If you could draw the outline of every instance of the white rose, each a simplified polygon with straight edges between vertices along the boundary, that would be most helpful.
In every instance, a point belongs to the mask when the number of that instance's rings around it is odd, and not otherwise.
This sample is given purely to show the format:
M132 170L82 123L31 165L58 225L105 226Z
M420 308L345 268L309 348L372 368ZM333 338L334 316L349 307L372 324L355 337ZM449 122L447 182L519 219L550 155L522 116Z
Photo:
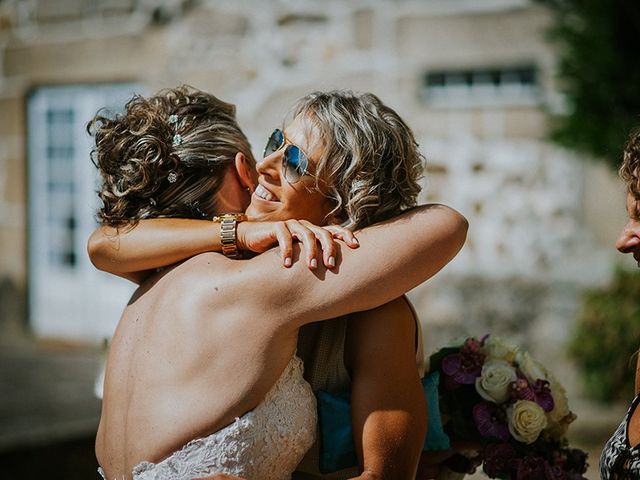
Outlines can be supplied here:
M499 404L505 402L510 396L510 384L518 379L515 369L505 360L490 360L483 365L480 377L476 378L475 386L479 395L486 400Z
M507 409L508 427L511 434L515 439L524 443L529 444L534 442L542 431L547 425L547 420L544 410L534 402L526 400L519 400Z
M511 362L513 361L518 351L518 347L504 339L500 337L490 336L484 345L484 351L489 359L502 359Z
M515 361L524 375L525 375L530 384L534 384L539 379L543 380L547 379L547 371L542 365L531 357L528 352L519 351L515 357Z

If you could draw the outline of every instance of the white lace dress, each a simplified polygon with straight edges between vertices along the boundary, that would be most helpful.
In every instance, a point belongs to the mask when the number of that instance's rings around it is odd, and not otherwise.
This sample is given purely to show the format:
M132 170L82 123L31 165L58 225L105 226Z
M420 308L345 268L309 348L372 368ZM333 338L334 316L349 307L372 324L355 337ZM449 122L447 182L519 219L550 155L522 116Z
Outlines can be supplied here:
M158 463L142 462L133 469L133 480L185 480L222 473L238 476L250 480L289 480L299 462L315 440L317 419L316 400L309 385L303 378L302 360L294 356L279 379L259 405L253 410L238 418L230 425L204 438L193 440L164 460Z

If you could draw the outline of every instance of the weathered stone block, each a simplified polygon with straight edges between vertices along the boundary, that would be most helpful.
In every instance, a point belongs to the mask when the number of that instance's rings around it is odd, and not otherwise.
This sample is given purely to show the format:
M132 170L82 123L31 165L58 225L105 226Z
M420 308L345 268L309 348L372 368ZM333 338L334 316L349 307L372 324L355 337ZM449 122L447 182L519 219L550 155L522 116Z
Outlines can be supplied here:
M374 17L374 13L372 9L364 9L353 12L353 35L355 48L364 50L372 48L373 44L374 27L373 23Z
M7 135L23 137L25 133L24 104L23 98L17 97L10 98L6 97L0 99L0 136Z

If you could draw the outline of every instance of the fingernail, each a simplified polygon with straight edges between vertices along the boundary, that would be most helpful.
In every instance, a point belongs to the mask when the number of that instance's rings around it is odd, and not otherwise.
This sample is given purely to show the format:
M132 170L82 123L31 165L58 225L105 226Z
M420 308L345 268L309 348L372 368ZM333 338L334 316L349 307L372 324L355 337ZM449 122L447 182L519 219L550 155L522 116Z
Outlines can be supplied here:
M331 256L328 258L328 262L329 266L334 267L335 265L335 258L332 256Z
M352 243L359 244L359 240L358 242L357 238L354 237L352 240Z
M292 265L292 261L291 257L286 257L284 261L284 265L287 267L290 267Z
M313 258L310 262L311 269L312 268L314 269L317 268L317 259Z

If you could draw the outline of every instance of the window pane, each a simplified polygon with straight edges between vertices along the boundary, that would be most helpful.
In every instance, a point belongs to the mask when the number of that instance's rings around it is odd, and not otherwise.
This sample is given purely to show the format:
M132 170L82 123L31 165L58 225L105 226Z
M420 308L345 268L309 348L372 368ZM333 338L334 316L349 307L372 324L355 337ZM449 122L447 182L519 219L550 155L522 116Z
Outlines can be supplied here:
M479 68L467 70L448 70L428 72L424 78L424 98L432 103L444 106L465 106L515 104L531 104L537 102L537 80L535 66L517 66L516 67L494 68Z

